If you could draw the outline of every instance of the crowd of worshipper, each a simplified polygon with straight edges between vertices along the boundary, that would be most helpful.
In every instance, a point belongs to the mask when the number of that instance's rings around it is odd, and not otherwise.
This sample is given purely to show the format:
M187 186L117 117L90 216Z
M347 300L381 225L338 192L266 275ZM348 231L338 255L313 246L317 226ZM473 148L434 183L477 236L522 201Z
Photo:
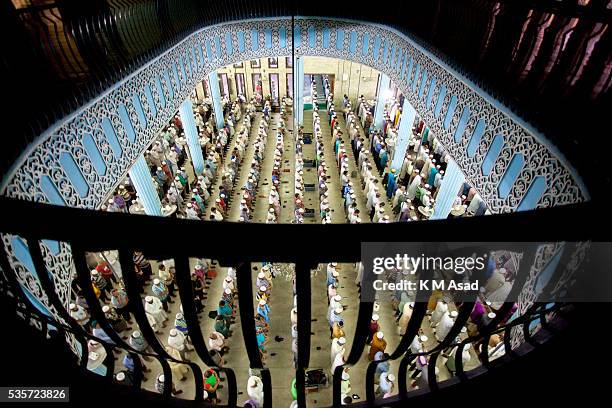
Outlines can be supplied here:
M462 302L453 300L453 293L434 290L428 302L426 316L423 324L409 346L412 360L409 366L410 386L414 389L427 387L429 357L427 353L428 345L434 347L445 340L455 323ZM451 344L457 344L469 337L475 337L496 318L497 312L503 303L503 299L498 302L491 301L500 287L513 279L512 265L507 254L496 254L490 258L485 277L485 283L467 321ZM375 302L367 339L370 349L368 356L370 361L381 361L376 368L377 397L386 397L392 391L395 378L389 371L388 354L385 353L386 343L379 324L380 299ZM398 290L391 293L389 298L399 336L404 336L413 312L415 292ZM476 356L480 359L482 352L488 353L489 359L497 358L504 354L503 334L499 333L487 339L481 339L475 343L465 345L460 356L464 369L473 358L471 350L474 346ZM450 375L454 375L457 370L456 366L458 346L451 346L442 351L441 358ZM383 276L390 283L413 278L409 270L387 269ZM517 309L515 304L498 324L505 325ZM440 373L439 368L435 367L436 378ZM360 284L360 272L355 282Z
M249 133L245 133L246 136L242 143L244 143L241 147L243 153L247 143L252 143L254 151L253 161L250 165L250 169L244 184L240 189L239 218L239 222L249 222L252 218L256 200L256 194L260 179L260 172L266 150L267 136L271 113L270 102L265 102L263 109L263 115L260 120L255 140L251 142L248 137Z
M282 170L282 156L284 152L284 140L286 128L284 119L285 115L283 105L281 114L278 120L276 136L276 145L274 151L274 159L271 177L272 183L268 199L268 209L266 223L277 223L280 219L280 208L281 210L279 190L280 178Z
M331 347L330 348L330 366L332 375L336 375L336 368L342 366L346 363L346 338L344 330L344 322L343 313L345 308L342 302L341 287L339 282L341 266L334 262L326 265L326 277L328 308L327 317L330 328ZM344 367L339 374L341 377L341 399L343 404L352 401L349 367Z
M257 306L255 316L255 323L256 337L261 359L265 361L267 354L267 347L269 343L270 325L270 308L269 304L273 283L274 273L270 263L262 263L261 268L257 275L256 282L257 291L256 296ZM263 383L262 378L253 372L247 382L247 390L248 400L244 402L243 407L248 408L259 408L263 407L264 398Z

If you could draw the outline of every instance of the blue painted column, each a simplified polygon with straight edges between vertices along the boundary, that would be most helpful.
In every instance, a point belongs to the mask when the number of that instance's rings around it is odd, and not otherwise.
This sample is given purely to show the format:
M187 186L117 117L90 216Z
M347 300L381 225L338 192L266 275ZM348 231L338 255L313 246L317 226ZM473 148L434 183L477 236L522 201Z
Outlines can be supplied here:
M201 175L204 170L204 160L201 147L199 141L199 137L193 112L193 106L191 100L188 98L180 105L179 110L180 118L182 123L190 153L194 170L197 175Z
M431 219L443 219L447 218L452 208L454 200L465 181L465 176L455 161L451 159L448 164L439 188L434 206L434 212Z
M295 57L293 72L294 80L294 107L293 111L294 117L295 122L299 125L303 125L304 96L304 56Z
M223 112L223 108L217 72L214 71L210 73L209 72L208 77L209 89L211 93L211 97L212 101L217 129L224 128L225 124Z
M162 216L161 203L155 186L153 182L150 170L143 155L140 155L134 163L129 171L129 175L138 195L140 203L142 204L147 215Z
M399 127L398 131L398 135L394 152L394 155L391 160L391 169L395 169L399 172L402 166L409 144L409 142L412 136L412 130L416 115L416 111L409 102L405 98L402 108Z
M383 124L384 120L384 115L383 115L388 92L390 88L391 84L390 78L386 75L381 73L378 84L377 93L377 99L375 107L374 120L374 124L377 129L382 129Z

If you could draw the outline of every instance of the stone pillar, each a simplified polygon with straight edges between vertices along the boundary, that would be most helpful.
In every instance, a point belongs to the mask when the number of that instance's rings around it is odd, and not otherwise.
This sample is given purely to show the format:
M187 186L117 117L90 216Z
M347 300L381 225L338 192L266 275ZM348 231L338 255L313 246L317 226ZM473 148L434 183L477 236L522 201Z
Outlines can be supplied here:
M129 175L138 195L140 204L142 204L147 215L162 216L161 204L158 193L152 178L151 172L143 155L140 155L129 171Z
M209 91L210 90L213 107L217 129L224 128L225 124L223 112L223 108L217 72L214 71L208 74Z
M188 97L179 107L179 112L190 153L194 170L197 175L201 175L204 170L204 160L201 147L199 141L199 137L193 111L193 106L191 101Z
M409 144L409 142L412 136L412 130L416 115L416 111L408 101L404 99L396 143L394 154L391 160L391 169L396 169L398 174L402 166Z
M434 212L431 219L446 219L451 211L454 201L465 181L465 176L455 161L451 159L448 164L444 175L441 182L434 206Z
M293 86L294 92L294 104L293 108L294 120L299 126L303 125L304 96L304 56L299 56L301 57L296 57L293 66L293 72L294 82Z
M385 104L391 84L390 78L386 74L381 73L379 79L377 91L377 99L375 107L374 118L374 124L377 129L382 129L384 118L384 112Z

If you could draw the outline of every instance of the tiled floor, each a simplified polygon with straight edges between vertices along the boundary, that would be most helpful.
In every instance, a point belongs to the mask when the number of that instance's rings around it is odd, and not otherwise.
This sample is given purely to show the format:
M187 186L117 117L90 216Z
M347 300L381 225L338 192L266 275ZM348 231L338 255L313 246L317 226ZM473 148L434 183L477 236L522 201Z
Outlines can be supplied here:
M292 401L290 385L294 375L291 335L290 313L293 302L292 277L281 273L274 280L269 303L271 310L269 345L264 365L271 371L274 407L288 407ZM310 368L323 368L329 372L331 366L329 328L327 320L327 306L325 265L320 265L319 269L312 272L312 331ZM280 222L289 223L293 218L294 164L295 145L292 120L290 116L286 122L287 130L284 140L280 185L281 209ZM270 188L274 149L276 144L276 131L279 114L272 115L253 215L252 222L265 222ZM346 309L343 314L347 339L346 351L350 350L359 306L359 295L356 283L356 270L354 264L340 264L341 275L339 292ZM325 148L325 159L332 170L329 188L333 223L347 223L333 150L332 139L326 111L322 108L320 112ZM249 365L243 341L239 314L232 327L233 333L228 342L231 351L225 356L226 366L234 369L240 393L238 399L239 405L246 400L246 383L249 376ZM219 268L218 276L211 281L207 291L207 302L204 310L200 315L200 327L205 338L212 330L214 321L208 317L208 311L215 310L222 293L222 282L226 274L226 268ZM380 296L379 303L380 325L388 344L386 352L392 352L399 342L400 338L390 299ZM253 149L250 143L246 150L235 186L234 196L228 217L228 221L237 221L238 213L237 197L248 173L253 156ZM358 364L350 369L352 394L357 394L361 399L365 398L365 373L368 362L368 346ZM310 406L330 406L332 401L331 386L308 392L307 400ZM173 327L174 318L180 303L177 295L170 307L168 324L158 334L159 343L166 345L169 330ZM304 193L306 208L315 208L315 217L305 219L306 223L320 222L318 191ZM194 379L190 370L184 381L175 380L175 385L184 392L177 397L190 399L194 397ZM145 388L154 391L155 376L162 371L157 361L146 361L146 366L151 370L144 384ZM352 183L357 187L358 208L365 215L365 193L360 189L361 183L358 172ZM316 169L304 168L304 182L318 184ZM347 131L343 139L348 148L350 170L356 170L357 166L351 150ZM304 112L304 132L312 133L312 110ZM315 144L304 145L303 154L305 160L315 158ZM433 347L436 343L428 323L424 322L423 331L429 338L428 347ZM440 380L448 378L449 374L441 357L438 362ZM261 113L257 113L251 130L251 143L255 137ZM195 352L188 352L187 358L206 368ZM399 361L392 361L390 371L397 375ZM472 349L472 361L465 369L471 369L478 361ZM261 265L253 264L253 282ZM227 401L226 388L219 393L223 403ZM116 363L116 370L122 369L121 355ZM219 181L213 187L212 198L217 194ZM198 260L190 259L190 267L194 267ZM157 274L157 265L153 262L153 272ZM344 127L344 120L340 117L340 124ZM386 205L386 212L390 211L390 205ZM127 330L121 335L130 335ZM189 174L194 173L189 166ZM238 305L250 307L255 305Z

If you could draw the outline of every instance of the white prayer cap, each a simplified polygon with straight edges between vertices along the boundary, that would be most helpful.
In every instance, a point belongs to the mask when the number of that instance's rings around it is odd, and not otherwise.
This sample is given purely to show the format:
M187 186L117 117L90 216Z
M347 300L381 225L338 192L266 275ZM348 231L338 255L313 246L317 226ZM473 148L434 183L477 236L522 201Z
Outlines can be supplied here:
M344 345L346 342L346 338L344 337L340 337L337 342L339 343L337 344Z
M458 312L456 311L452 311L451 310L450 315L452 318L456 318L458 316Z
M342 380L347 381L350 379L350 375L345 371L343 371L342 374Z
M274 209L272 208L270 208L269 211L269 213L274 213Z
M259 302L259 306L260 305L262 306L266 304L266 301L263 299L262 298Z
M109 205L110 204L114 203L114 201L112 198L108 200Z
M496 317L496 313L492 312L491 312L487 314L487 317L490 319L494 319Z
M425 187L427 189L431 188L430 187L430 185L429 184L425 184L424 188Z
M195 267L195 269L199 269L197 270L203 269L203 266L200 264L196 264Z
M193 207L192 203L188 203L187 206L188 208L192 208Z
M119 381L123 381L125 378L125 374L124 372L120 372L116 374L116 379Z
M336 266L337 268L337 262L333 262L332 261L331 266L335 268Z
M267 290L266 286L263 285L259 287L259 290L263 292L265 292Z
M298 212L302 214L306 211L302 208L299 208Z
M339 306L340 307L337 307L334 311L335 314L339 314L343 312L344 308L343 310L343 307Z
M146 302L151 303L153 302L153 297L151 296L146 296L145 299Z
M92 275L97 276L99 273L98 274L97 270L93 269L91 272Z
M380 331L378 333L377 331L377 335L376 333L378 339L383 339L384 334L382 333L384 332Z
M156 286L157 285L160 283L160 280L156 278L153 280L153 282Z
M410 302L409 305L410 308L414 308L415 303L414 302Z
M76 304L72 303L71 302L69 306L70 310L76 310L77 308Z
M138 331L134 331L132 334L132 337L135 338L139 338L141 335L142 334Z
M395 381L395 376L393 374L389 374L387 377L387 379L390 383L391 382Z
M421 335L420 338L419 338L422 343L424 343L428 341L428 337L425 335Z
M379 319L379 315L377 314L373 314L372 316L372 320L374 321L378 321Z
M241 204L246 204L246 200L242 199L241 202Z
M102 308L102 311L106 313L107 312L111 309L110 308L108 305L104 305Z
M162 170L162 168L158 166L157 169L158 171Z
M228 288L226 288L225 291L226 294L231 294L231 290Z
M158 379L160 382L164 382L165 381L165 377L164 374L160 374L158 377Z
M342 296L340 295L335 295L333 299L338 302L340 302L342 300Z
M259 377L255 376L251 376L248 380L248 387L253 388L257 387L260 380Z
M183 319L183 314L179 312L176 314L176 319Z
M388 215L384 215L386 216L383 216L384 221L385 220L389 220L389 216Z

